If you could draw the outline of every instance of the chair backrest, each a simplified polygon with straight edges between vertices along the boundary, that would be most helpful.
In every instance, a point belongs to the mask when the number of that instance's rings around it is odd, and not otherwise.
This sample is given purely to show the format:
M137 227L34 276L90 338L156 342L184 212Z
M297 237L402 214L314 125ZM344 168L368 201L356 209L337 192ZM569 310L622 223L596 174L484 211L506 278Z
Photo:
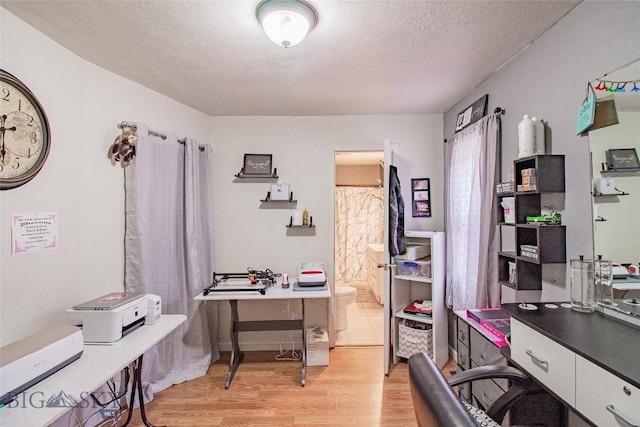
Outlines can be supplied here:
M409 358L409 379L412 399L417 422L420 427L437 427L441 426L454 427L477 427L478 425L430 357L424 353L416 353Z

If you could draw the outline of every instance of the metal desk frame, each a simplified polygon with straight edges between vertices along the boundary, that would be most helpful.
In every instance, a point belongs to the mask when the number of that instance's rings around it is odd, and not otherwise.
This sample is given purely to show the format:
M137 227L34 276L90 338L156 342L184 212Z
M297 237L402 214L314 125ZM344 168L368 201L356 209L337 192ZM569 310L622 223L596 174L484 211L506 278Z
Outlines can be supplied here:
M244 357L239 344L239 333L253 331L302 330L302 361L301 384L304 388L306 381L306 358L307 342L305 320L305 299L314 298L330 298L331 294L330 289L302 291L295 291L291 288L282 289L279 282L267 289L263 296L257 292L235 293L223 292L219 293L211 292L206 295L200 294L194 299L208 301L228 301L231 309L231 318L230 333L232 348L231 357L225 383L225 389L229 388L236 372ZM282 320L260 320L240 321L238 311L238 301L283 300L300 299L302 308L300 319Z

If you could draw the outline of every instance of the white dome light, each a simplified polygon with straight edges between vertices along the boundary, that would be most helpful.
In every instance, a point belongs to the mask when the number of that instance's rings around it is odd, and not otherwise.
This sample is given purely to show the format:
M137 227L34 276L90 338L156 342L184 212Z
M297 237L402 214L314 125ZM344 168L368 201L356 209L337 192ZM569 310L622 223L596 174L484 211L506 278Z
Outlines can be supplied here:
M264 30L268 37L275 43L285 48L294 46L302 41L306 35L317 23L317 15L314 9L306 2L299 0L264 0L257 6L256 15Z

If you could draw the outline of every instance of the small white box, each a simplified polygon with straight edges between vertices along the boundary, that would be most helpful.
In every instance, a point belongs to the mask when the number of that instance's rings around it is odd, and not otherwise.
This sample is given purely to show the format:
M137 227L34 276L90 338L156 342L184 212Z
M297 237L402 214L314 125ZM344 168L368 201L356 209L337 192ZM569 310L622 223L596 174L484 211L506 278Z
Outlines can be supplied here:
M289 188L289 184L283 183L275 183L270 186L271 190L270 191L270 200L278 200L283 201L289 200L290 196Z
M325 328L307 328L307 366L329 366L329 341L328 334Z
M406 253L405 255L407 260L417 260L429 256L429 249L430 249L428 245L406 245Z

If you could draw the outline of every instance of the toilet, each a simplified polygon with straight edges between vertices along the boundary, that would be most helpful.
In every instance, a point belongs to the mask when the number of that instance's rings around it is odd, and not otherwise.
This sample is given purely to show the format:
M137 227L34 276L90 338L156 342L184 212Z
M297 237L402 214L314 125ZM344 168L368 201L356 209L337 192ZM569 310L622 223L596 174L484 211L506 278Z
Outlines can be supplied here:
M355 287L347 286L336 286L335 290L336 296L336 331L341 331L347 329L348 327L347 309L348 305L354 302L357 294L357 290Z

